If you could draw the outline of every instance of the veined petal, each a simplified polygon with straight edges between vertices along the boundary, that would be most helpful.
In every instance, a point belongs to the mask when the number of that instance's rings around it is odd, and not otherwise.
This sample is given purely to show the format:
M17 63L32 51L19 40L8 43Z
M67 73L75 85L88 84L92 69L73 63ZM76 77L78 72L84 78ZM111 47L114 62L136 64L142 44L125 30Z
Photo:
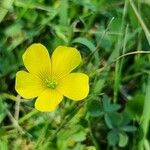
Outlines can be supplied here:
M30 73L33 73L38 74L42 72L46 72L51 73L51 63L49 54L47 49L46 48L46 47L39 43L35 44L33 44L29 47L28 47L23 56L23 61L25 66Z
M40 111L46 112L50 112L55 110L58 105L62 100L63 99L63 95L61 95L58 91L49 89L48 89L44 91L37 99L35 103L35 108Z
M73 100L75 100L75 101L84 99L88 95L89 91L89 78L86 74L82 73L72 73L68 75L59 81L58 85L57 90L65 96Z
M18 73L17 71L16 77L16 81L15 88L18 93L24 98L28 99L36 97L46 88L42 85L41 79L38 76L28 73L24 71L19 71Z
M74 48L70 47L62 46L58 46L60 47L57 47L54 51L52 55L52 75L56 78L58 79L68 74L74 69L81 63L81 56L78 50Z

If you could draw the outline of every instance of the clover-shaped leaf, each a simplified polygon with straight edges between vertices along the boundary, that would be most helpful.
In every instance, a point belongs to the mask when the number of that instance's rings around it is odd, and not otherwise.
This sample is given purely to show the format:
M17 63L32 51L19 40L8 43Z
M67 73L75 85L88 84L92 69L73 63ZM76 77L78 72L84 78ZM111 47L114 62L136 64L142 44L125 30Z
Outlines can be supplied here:
M107 138L109 145L114 146L118 143L119 139L119 137L118 133L114 130L110 131L107 135Z
M119 136L119 141L118 145L121 147L125 147L127 144L129 139L126 133L124 132L122 133L120 133Z
M87 108L88 106L88 112L91 117L99 117L103 115L104 113L101 102L97 100L92 100L88 103Z
M107 96L105 94L102 100L103 106L105 112L111 112L118 111L120 109L120 105L118 104L112 104L110 98Z

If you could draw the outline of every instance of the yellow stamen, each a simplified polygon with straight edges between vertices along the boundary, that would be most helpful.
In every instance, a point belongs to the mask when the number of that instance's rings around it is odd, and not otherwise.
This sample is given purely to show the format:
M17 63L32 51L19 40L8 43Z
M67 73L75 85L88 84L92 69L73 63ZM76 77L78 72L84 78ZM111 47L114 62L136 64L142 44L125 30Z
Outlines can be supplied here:
M55 89L57 85L57 82L54 80L50 79L46 79L46 85L48 88Z

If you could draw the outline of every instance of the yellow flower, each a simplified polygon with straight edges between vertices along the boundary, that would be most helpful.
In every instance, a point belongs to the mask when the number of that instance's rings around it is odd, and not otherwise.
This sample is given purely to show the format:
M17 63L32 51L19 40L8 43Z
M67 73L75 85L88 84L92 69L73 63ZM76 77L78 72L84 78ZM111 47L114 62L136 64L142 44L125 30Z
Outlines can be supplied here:
M32 44L26 51L23 56L23 61L25 66L28 71L29 72L23 71L21 71L17 72L16 77L16 81L15 88L18 93L24 98L29 99L37 97L35 104L35 108L40 111L51 112L49 111L54 111L58 105L62 100L64 96L71 99L76 101L84 99L88 94L89 92L89 79L87 75L83 73L71 73L81 62L81 56L78 50L74 48L70 47L62 46L57 47L54 51L51 58L50 57L48 51L44 45L40 44Z

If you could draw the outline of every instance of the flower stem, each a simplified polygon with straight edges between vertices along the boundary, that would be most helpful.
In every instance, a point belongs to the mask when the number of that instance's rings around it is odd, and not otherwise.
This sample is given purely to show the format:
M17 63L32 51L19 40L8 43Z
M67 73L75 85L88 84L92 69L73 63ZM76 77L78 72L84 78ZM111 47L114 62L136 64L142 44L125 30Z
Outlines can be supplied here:
M96 150L100 150L101 149L100 146L97 141L94 134L93 134L91 125L90 118L88 118L88 122L89 130L91 138L91 139L93 143L96 148Z
M149 109L150 105L150 74L148 77L148 80L146 92L144 105L143 109L143 113L141 117L141 125L143 132L143 138L139 141L138 150L143 150L144 148L144 142L146 139L147 134L149 125L150 117L150 107Z

